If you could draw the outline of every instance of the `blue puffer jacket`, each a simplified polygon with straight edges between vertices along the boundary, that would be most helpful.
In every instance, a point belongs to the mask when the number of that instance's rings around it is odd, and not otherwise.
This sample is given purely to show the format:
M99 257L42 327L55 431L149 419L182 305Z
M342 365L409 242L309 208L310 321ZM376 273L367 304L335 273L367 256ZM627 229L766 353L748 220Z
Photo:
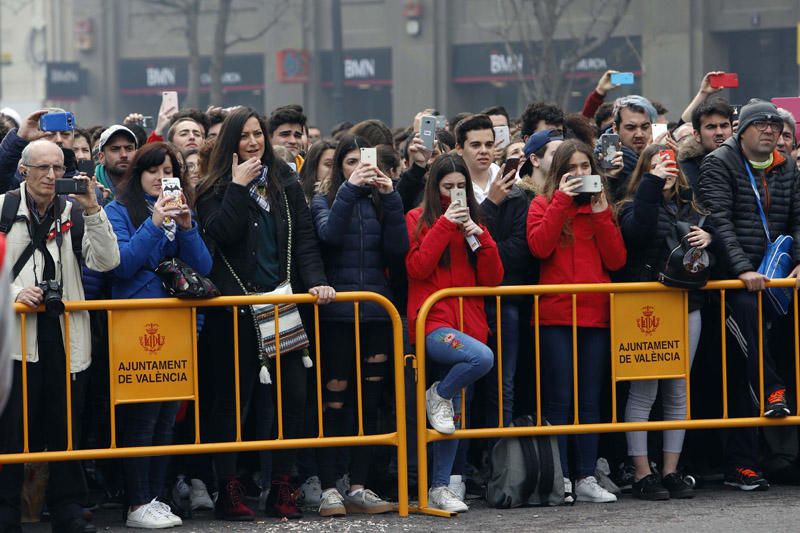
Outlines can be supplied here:
M318 194L312 199L311 209L316 231L322 246L327 279L337 291L372 291L392 299L392 294L387 277L387 266L405 256L409 246L402 201L397 191L381 195L382 221L370 196L372 188L358 187L346 181L340 186L332 206L325 195ZM320 308L320 315L324 320L354 322L353 303L334 303ZM380 305L367 302L360 305L360 318L364 321L388 320L388 316Z
M117 299L140 298L163 298L169 296L163 288L160 279L154 271L163 258L178 257L202 275L208 275L212 265L212 260L208 250L199 233L196 222L188 231L177 230L175 241L169 242L162 228L157 228L149 217L137 230L130 218L127 208L115 200L105 207L106 212L116 235L120 252L120 265L113 270L112 289L112 298Z

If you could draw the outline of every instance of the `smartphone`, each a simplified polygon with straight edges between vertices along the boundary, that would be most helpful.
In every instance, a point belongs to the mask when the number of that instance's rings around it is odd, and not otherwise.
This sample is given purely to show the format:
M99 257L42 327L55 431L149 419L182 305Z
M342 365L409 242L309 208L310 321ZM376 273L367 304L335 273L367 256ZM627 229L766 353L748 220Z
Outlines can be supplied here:
M445 116L443 115L438 115L434 118L436 118L436 130L443 130L447 129L447 120Z
M74 194L84 194L87 192L88 188L86 181L82 180L78 180L71 178L57 178L55 181L55 194L59 195Z
M619 72L617 73L612 73L610 77L610 82L615 85L633 85L635 81L635 77L633 72Z
M738 74L734 73L723 73L719 74L709 75L709 82L712 88L738 88L739 86Z
M510 132L508 126L502 125L504 126L497 126L493 127L494 132L495 136L495 141L494 146L498 148L505 148L510 142Z
M155 121L154 123L154 118L151 116L144 116L140 122L139 120L139 124L144 128L148 129L152 129L154 127Z
M517 169L520 163L520 158L508 158L504 164L501 172L500 177L503 177L513 170L514 171ZM510 179L513 179L517 176L513 175Z
M619 135L615 133L605 133L600 136L600 140L602 152L602 156L600 163L601 168L606 169L614 168L613 161L617 154L617 153L621 151L621 144Z
M426 115L421 118L420 130L419 134L427 150L433 150L435 138L437 117L430 115Z
M176 91L162 91L162 109L166 109L173 108L177 111L179 109L178 104L178 95Z
M69 112L49 112L40 117L39 124L40 131L55 132L73 131L75 127L75 122L73 113Z
M369 147L365 148L360 148L360 161L363 163L367 163L373 166L373 167L377 167L377 152L375 147Z
M668 131L668 124L652 123L652 137L654 141Z
M161 179L162 195L168 200L165 203L165 207L170 208L179 208L181 205L181 195L182 191L180 179L176 177L165 177Z
M588 175L584 176L581 176L582 180L582 184L579 188L575 189L575 192L582 193L589 193L593 194L598 193L602 191L602 181L600 175Z
M659 150L659 154L662 160L671 162L672 166L675 166L676 162L675 151L670 149Z
M77 171L80 173L84 173L90 177L94 176L95 168L95 163L91 160L77 160Z
M450 190L451 203L459 205L461 207L467 207L466 189L458 188L457 187Z

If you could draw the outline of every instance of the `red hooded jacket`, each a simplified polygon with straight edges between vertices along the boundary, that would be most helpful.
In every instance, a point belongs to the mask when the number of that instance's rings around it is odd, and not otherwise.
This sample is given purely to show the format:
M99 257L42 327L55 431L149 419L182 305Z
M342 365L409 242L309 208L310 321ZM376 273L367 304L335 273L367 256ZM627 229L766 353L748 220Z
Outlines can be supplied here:
M529 247L533 255L541 260L540 273L540 284L610 283L609 271L621 269L626 263L626 250L620 229L614 220L610 209L594 214L590 204L578 206L573 202L572 197L558 190L549 203L546 196L537 196L530 205L527 220L527 238ZM577 322L579 327L609 327L609 299L608 294L593 294L578 294L577 299ZM568 294L553 294L540 297L540 325L572 325L572 296ZM563 225L571 219L572 238L564 237L562 233Z
M495 286L501 283L504 272L496 244L486 228L482 226L483 232L478 238L481 246L476 252L477 262L475 268L469 261L468 248L463 235L456 224L441 215L431 228L423 228L417 238L416 232L422 212L420 207L407 212L406 217L410 246L406 259L408 279L408 326L411 344L415 343L417 314L422 305L430 295L441 289L454 287ZM484 343L488 340L488 326L484 309L484 297L472 297L463 299L464 333ZM458 298L447 298L434 305L426 320L426 335L441 327L460 329ZM449 250L450 266L441 266L440 261L445 250Z

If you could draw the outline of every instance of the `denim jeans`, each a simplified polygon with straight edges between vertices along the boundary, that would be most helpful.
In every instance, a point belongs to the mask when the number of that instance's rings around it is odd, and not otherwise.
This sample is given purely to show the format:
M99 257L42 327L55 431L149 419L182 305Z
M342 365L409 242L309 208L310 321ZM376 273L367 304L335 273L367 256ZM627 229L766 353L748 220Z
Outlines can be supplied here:
M475 382L489 372L493 364L493 354L487 346L466 334L452 328L439 328L428 334L425 340L427 356L429 360L440 365L449 366L447 373L439 382L437 393L444 398L455 400L459 391ZM448 485L458 447L458 440L439 441L432 444L433 465L431 488Z
M553 425L563 425L569 422L573 397L573 371L572 326L541 326L541 363L542 411L545 418ZM581 424L598 423L600 418L599 405L603 383L607 378L610 361L609 329L605 328L589 328L579 327L577 332L578 348L578 404L579 420ZM598 434L575 435L577 466L576 478L594 475L598 443ZM561 464L564 476L569 477L567 446L567 437L562 435L558 437Z
M121 420L120 429L120 445L124 447L159 445L167 445L172 443L175 418L180 406L180 401L158 402L124 405L118 407ZM143 457L133 457L122 459L127 495L130 505L140 505L148 503L154 498L160 495L165 479L170 456L166 455Z
M516 372L519 350L519 324L520 308L518 304L501 300L502 379L503 421L504 428L510 425L513 417L514 397L514 381ZM487 404L486 419L487 427L498 427L498 416L497 365L495 365L487 376ZM486 313L490 329L494 335L494 345L497 341L496 299L489 298L486 305Z

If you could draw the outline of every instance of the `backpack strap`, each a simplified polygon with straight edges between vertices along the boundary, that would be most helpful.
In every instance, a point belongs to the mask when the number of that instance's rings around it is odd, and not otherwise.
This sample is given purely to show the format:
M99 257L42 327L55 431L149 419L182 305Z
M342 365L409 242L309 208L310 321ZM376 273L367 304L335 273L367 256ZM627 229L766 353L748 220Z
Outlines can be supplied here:
M536 437L536 442L538 446L539 458L539 468L540 472L538 489L541 505L549 501L554 484L555 467L553 459L553 449L552 442L554 438L549 436Z
M21 200L20 190L18 189L5 193L5 198L0 216L0 233L7 234L17 219L17 214Z
M83 265L82 250L82 243L85 227L84 215L82 207L73 201L70 213L70 220L72 223L70 230L73 253L78 261L80 267Z
M527 436L523 436L518 438L521 449L524 464L525 476L523 498L526 502L530 495L535 489L540 482L539 475L539 462L540 458L537 453L534 437Z

